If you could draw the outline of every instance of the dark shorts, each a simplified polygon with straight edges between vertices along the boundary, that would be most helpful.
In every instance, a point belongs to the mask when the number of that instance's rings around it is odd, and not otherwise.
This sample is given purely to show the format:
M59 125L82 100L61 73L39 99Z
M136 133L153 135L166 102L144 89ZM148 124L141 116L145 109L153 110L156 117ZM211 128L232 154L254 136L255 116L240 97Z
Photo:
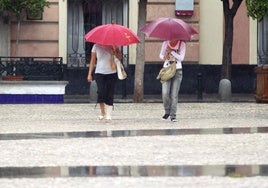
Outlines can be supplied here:
M96 75L95 73L95 78L98 89L97 91L98 97L97 102L100 103L104 103L108 105L113 105L113 101L115 88L117 80L118 80L117 75L117 73L109 74L101 74L97 73Z

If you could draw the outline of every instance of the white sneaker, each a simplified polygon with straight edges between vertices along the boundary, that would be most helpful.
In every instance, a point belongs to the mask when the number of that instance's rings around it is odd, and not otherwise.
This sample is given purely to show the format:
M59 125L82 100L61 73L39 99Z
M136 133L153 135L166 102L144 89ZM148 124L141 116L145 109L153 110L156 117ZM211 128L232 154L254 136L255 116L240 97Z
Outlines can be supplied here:
M97 118L98 121L100 121L104 119L105 117L105 115L99 115Z
M174 118L171 118L172 123L173 122L177 122L177 119L173 117Z

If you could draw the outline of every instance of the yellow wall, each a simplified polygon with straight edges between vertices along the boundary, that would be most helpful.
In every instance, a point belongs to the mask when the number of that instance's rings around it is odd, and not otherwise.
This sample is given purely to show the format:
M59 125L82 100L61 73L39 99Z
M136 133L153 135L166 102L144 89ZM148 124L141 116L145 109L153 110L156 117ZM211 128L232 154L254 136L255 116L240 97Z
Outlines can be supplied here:
M137 34L138 32L138 1L140 0L129 0L129 8L130 6L129 13L129 27L133 32ZM136 62L136 49L137 45L135 44L129 46L129 64L135 64Z
M251 64L256 65L257 63L257 37L258 39L257 34L257 21L255 20L250 19L250 28L249 49L250 56L249 59L249 64Z
M199 35L200 43L200 64L221 64L222 62L222 58L223 36L223 17L222 2L219 0L202 0L204 1L200 1L200 31Z
M67 63L66 59L67 61L67 0L59 0L59 57L63 57L63 63L65 64Z

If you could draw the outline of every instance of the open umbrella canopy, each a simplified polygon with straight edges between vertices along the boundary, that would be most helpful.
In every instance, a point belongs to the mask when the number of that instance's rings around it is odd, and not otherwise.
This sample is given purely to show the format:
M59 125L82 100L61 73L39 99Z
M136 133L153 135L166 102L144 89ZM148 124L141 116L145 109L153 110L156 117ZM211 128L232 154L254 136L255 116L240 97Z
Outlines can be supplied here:
M198 32L192 27L190 25L179 19L173 18L159 18L145 25L141 30L142 33L146 34L147 37L153 37L158 38L164 40L177 40L175 39L182 40L189 40L191 39L193 35L198 34Z
M96 27L90 31L85 35L85 40L88 42L97 43L103 45L122 46L128 45L136 43L139 43L140 41L137 35L128 28L124 26L112 23L113 24L109 24L101 25Z

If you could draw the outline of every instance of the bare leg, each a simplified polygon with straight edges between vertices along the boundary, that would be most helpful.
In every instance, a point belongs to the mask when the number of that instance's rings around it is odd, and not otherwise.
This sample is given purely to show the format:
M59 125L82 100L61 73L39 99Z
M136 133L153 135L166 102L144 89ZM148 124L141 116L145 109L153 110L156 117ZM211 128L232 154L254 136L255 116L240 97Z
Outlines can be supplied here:
M100 103L101 115L104 116L105 116L105 103Z
M105 103L100 103L101 115L98 116L98 120L103 120L105 116L106 112L105 111Z

